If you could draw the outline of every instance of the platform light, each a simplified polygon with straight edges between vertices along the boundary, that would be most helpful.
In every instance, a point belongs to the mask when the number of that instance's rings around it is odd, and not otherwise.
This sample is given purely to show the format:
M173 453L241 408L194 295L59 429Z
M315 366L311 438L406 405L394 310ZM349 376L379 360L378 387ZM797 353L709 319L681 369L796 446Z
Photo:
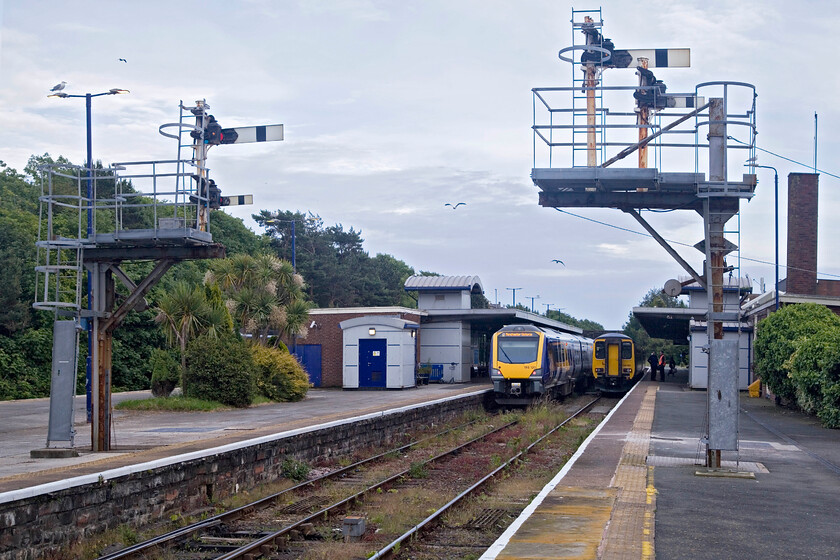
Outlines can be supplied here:
M374 327L370 327L368 330L368 332L370 336L374 336L376 334L376 330Z

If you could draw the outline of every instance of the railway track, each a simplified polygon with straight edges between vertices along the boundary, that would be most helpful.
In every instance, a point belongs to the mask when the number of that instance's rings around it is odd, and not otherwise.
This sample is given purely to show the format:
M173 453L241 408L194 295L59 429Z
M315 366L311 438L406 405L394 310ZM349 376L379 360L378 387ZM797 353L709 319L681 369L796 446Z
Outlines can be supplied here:
M265 509L291 501L296 496L312 492L331 480L353 480L352 476L364 469L390 458L400 458L412 449L421 448L435 440L439 440L448 435L461 433L470 427L476 425L478 421L472 421L443 431L428 437L408 443L331 471L319 477L298 484L247 504L193 523L101 557L97 560L123 560L139 558L157 558L162 550L178 546L203 534L222 531L231 523ZM247 539L246 535L242 534L228 539L232 541ZM221 542L217 537L209 537L210 541ZM221 544L215 548L225 548ZM298 509L304 508L302 503ZM310 499L311 504L316 502Z
M591 407L599 399L594 399L552 427L529 419L540 428L524 426L516 417L506 416L460 426L377 455L245 505L100 558L106 560L140 558L205 559L269 558L279 560L295 558L338 558L329 550L340 543L343 558L390 558L408 546L416 547L439 521L513 466L520 463L540 445ZM492 525L508 514L490 511L472 523L477 527Z

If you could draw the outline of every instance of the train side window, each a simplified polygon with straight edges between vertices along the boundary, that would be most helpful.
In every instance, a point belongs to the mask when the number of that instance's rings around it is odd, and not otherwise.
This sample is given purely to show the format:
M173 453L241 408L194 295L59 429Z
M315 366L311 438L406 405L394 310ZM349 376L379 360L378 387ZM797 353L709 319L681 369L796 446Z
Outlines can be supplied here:
M547 352L549 360L549 369L554 370L556 367L557 360L556 357L556 342L548 342L548 352Z
M626 360L632 359L633 349L632 342L628 341L622 341L621 348L621 359Z
M605 358L605 341L596 341L595 346L595 359L602 360Z

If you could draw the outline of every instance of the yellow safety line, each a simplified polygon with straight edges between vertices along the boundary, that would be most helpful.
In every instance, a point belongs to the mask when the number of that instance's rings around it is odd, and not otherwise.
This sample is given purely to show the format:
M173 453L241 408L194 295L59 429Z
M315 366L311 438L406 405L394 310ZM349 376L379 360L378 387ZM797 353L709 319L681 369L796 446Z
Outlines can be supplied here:
M599 557L605 560L624 560L651 559L655 557L654 538L654 524L657 492L654 486L653 467L648 467L646 461L650 445L650 439L657 387L648 387L623 449L620 461L610 486L619 490L609 525L605 531Z

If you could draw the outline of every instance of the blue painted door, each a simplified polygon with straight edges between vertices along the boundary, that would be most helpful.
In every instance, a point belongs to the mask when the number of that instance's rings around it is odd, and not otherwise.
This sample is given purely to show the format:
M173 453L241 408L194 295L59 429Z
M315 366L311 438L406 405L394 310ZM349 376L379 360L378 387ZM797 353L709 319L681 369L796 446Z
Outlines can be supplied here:
M387 361L387 341L384 339L361 339L359 342L359 388L386 388Z
M308 374L310 384L314 387L321 387L322 366L321 353L321 344L309 344L307 345L297 345L294 350L295 355Z

